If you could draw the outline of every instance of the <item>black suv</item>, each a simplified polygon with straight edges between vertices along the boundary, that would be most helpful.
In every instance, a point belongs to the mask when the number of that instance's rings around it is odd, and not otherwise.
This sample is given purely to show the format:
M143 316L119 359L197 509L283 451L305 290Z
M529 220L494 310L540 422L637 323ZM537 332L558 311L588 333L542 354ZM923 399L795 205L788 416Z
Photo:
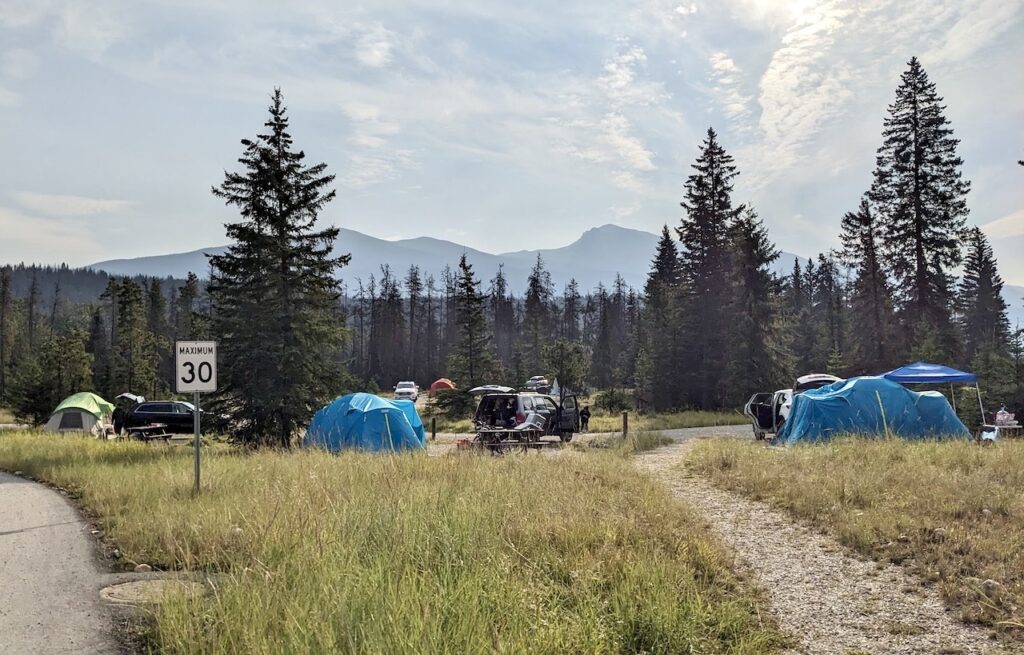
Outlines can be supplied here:
M125 418L124 430L129 430L133 428L153 424L165 424L167 432L177 434L192 434L194 429L194 406L190 403L179 401L146 401L138 404L131 408Z

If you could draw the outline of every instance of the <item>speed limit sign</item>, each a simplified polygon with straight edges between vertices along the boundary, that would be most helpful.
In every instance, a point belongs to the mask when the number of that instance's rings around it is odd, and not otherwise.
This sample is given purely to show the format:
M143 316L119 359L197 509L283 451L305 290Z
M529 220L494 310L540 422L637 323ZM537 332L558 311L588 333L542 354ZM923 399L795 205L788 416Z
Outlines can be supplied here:
M175 372L176 388L177 393L200 392L215 392L217 387L216 354L216 342L210 341L176 341L175 346L176 374Z

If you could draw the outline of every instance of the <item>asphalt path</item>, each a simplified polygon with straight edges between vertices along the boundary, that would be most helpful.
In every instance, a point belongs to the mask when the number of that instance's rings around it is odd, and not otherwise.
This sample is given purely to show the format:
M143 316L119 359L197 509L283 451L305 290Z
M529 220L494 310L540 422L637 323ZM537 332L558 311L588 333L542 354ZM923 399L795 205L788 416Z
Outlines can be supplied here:
M0 653L25 655L62 654L113 654L119 651L110 630L113 623L109 608L100 601L99 591L109 581L100 566L89 526L61 494L40 484L0 472Z

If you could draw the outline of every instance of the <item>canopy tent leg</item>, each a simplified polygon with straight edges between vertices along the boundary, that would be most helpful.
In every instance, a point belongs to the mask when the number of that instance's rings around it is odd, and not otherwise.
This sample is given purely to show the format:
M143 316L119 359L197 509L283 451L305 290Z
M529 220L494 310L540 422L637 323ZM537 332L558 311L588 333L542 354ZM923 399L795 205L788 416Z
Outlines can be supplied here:
M983 407L982 398L980 392L980 388L977 381L975 385L976 388L977 396L979 404L979 408L981 412L981 423L985 424L984 408Z
M956 411L955 391L952 383L951 383L950 385L952 406L954 410L955 413Z

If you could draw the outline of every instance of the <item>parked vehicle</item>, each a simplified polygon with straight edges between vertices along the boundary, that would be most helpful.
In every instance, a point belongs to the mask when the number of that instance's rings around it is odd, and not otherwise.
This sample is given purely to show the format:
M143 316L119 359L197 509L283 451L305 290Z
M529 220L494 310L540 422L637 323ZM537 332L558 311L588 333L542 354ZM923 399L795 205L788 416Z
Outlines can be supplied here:
M579 408L575 395L566 395L561 400L542 394L531 392L518 392L506 387L480 387L482 394L474 418L474 423L479 427L513 429L520 425L536 423L542 426L543 434L557 436L564 442L569 442L579 427Z
M792 388L754 394L744 407L744 412L752 421L755 439L762 440L768 436L777 433L789 415L792 405L793 397L809 390L820 388L842 380L831 374L809 374L797 378Z
M191 403L180 401L148 401L137 404L129 410L124 420L124 430L130 430L136 427L154 424L164 424L166 432L174 434L191 434L194 429L194 407Z
M550 387L550 383L545 376L532 376L526 383L525 388L526 390L545 394Z
M411 400L415 402L418 398L419 388L415 382L409 381L400 381L394 388L394 399L399 400Z

